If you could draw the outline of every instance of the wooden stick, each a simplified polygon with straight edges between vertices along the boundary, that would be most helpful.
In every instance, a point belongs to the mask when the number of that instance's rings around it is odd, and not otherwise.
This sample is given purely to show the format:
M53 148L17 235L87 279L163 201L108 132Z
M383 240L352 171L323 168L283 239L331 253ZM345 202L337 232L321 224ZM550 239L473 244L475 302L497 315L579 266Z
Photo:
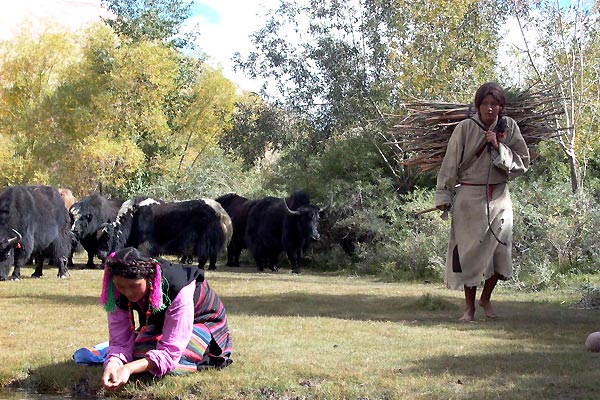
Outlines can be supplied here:
M430 208L416 212L415 215L416 216L418 216L427 213L435 211L439 211L439 209L435 207L431 207L433 208Z

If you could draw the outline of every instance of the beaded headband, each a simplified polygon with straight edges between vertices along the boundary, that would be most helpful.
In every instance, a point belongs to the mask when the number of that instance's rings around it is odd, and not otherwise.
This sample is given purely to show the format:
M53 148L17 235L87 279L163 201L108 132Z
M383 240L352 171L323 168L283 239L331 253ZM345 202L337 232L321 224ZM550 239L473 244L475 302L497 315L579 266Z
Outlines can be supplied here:
M114 285L108 264L108 260L114 258L115 252L109 254L104 265L104 271L102 289L99 302L107 312L112 312L116 310L116 299L119 299L120 294ZM149 298L149 302L153 313L164 310L167 307L163 301L162 278L161 267L157 260L152 259L151 262L155 269L154 279L151 284L151 292Z

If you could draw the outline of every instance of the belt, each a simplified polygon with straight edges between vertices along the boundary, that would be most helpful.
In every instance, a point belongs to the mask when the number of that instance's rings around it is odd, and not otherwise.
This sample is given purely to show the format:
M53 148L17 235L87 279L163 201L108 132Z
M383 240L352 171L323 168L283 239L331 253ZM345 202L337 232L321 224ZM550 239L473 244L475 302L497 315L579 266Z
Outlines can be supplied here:
M486 183L480 184L475 183L459 182L460 185L469 186L479 186L483 187L487 186L488 190L488 194L490 198L492 197L495 186L502 184L504 183L488 184L484 184Z

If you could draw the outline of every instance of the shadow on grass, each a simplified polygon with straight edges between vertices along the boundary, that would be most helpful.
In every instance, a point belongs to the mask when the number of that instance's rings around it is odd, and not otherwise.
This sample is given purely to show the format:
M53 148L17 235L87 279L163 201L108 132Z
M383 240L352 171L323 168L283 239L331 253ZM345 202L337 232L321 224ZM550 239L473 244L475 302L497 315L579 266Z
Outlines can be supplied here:
M28 377L14 381L9 387L23 389L30 392L37 393L59 395L65 395L67 399L73 396L87 398L104 398L105 392L101 385L102 367L99 365L88 366L76 364L70 360L58 363L34 368L28 371Z
M488 330L493 334L503 335L506 331L514 338L523 338L530 339L538 332L558 332L562 335L573 334L582 344L590 332L594 331L593 327L597 327L597 313L593 310L584 310L561 307L547 303L504 301L494 301L494 306L499 315L496 320L485 319L482 309L478 307L475 322L463 323L457 320L462 314L462 299L437 295L428 300L428 293L421 296L382 296L358 294L354 295L338 295L292 292L275 295L245 296L221 296L229 313L253 316L282 317L321 317L363 321L399 322L417 326L432 326L445 325L454 330ZM547 339L543 337L535 337L542 343ZM555 343L557 338L548 338L549 342Z
M93 267L89 267L86 263L74 263L74 265L70 267L69 266L69 270L101 270L103 269L103 265L101 261L100 260L96 260Z
M45 292L43 293L38 293L28 294L26 298L19 294L17 295L6 295L1 297L8 299L17 297L22 304L39 304L41 300L45 303L53 303L59 305L98 305L99 297L92 295L69 295L49 294Z
M109 398L111 394L103 388L101 382L102 373L103 369L101 365L82 365L76 364L72 361L65 361L58 363L39 367L29 370L27 377L13 382L10 387L14 389L23 389L32 393L36 393L58 395L64 395L66 399L75 398L100 399ZM132 376L131 380L131 384L126 385L123 389L119 389L119 392L128 391L134 391L145 385L149 385L155 382L157 378L148 373ZM122 397L122 392L119 397Z
M519 351L518 349L508 352L490 348L488 354L446 356L438 356L420 360L415 367L405 369L402 373L419 376L424 375L446 380L450 376L459 377L457 381L447 382L448 386L453 385L459 390L469 391L469 386L481 386L480 380L486 381L485 394L478 390L478 398L529 399L588 399L597 398L598 355L585 350L581 344L549 347L544 348L540 342L540 351ZM536 341L544 342L539 337Z

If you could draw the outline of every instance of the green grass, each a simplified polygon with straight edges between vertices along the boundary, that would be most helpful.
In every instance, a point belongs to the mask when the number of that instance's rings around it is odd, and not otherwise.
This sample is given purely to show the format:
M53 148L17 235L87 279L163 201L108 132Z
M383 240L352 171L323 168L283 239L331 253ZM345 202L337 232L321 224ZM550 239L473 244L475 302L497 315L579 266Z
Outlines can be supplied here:
M327 276L307 273L297 276L284 269L275 274L258 273L249 268L238 269L219 267L218 272L208 271L206 276L225 304L234 341L234 363L224 370L203 372L183 377L167 377L163 379L138 379L110 396L125 398L188 399L407 399L596 399L600 355L585 350L584 343L588 334L599 329L598 310L581 310L567 307L582 296L575 287L539 293L521 293L499 288L494 297L498 320L489 321L479 308L475 322L467 324L457 322L463 307L462 293L448 290L437 284L384 283L372 278ZM106 396L100 385L101 368L75 365L70 358L77 348L91 346L107 339L106 315L97 302L101 281L101 270L72 270L69 280L57 280L55 269L47 269L43 280L28 279L33 269L25 268L20 282L0 282L0 313L3 319L0 334L0 385L26 387L40 392Z

